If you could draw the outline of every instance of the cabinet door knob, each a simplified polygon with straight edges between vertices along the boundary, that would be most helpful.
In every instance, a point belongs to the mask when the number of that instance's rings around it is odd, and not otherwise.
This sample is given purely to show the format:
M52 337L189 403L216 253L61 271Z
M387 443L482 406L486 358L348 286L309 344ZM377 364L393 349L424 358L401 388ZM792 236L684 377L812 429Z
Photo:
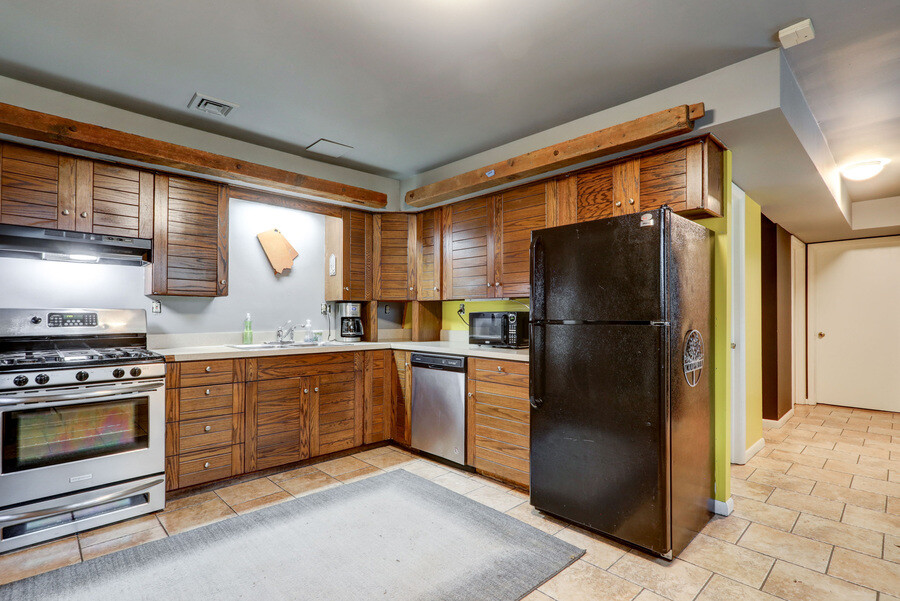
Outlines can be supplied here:
M344 289L345 291L349 291L350 289L350 288L345 286Z
M208 432L211 431L211 427L212 426L208 425L204 427L204 431Z
M470 392L468 392L467 395L468 397L472 397L472 393Z
M84 212L80 213L80 215L81 218L86 218L88 217L88 213L87 212Z
M492 287L492 285L489 281L487 284L487 287Z
M211 372L211 366L207 366L205 369L206 372Z
M70 214L70 211L68 209L64 209L62 212L62 215L66 216Z
M308 388L304 388L303 391L304 394L308 394L309 391Z
M496 287L500 287L501 285L501 283L500 282L496 282L495 285Z
M820 331L817 335L819 339L821 339L825 337L825 333Z
M206 389L205 392L206 395L210 395L211 394L211 390L210 389Z
M436 285L433 289L435 291L437 291L439 289Z
M318 392L319 391L319 387L314 387L314 392Z
M616 207L620 207L621 205L621 201L616 201L615 204Z
M224 280L220 280L220 284L222 285L225 285L226 284L226 280L222 279Z
M629 204L633 205L635 202L633 198L629 198Z
M205 462L203 467L206 469L210 467L210 463L209 462Z

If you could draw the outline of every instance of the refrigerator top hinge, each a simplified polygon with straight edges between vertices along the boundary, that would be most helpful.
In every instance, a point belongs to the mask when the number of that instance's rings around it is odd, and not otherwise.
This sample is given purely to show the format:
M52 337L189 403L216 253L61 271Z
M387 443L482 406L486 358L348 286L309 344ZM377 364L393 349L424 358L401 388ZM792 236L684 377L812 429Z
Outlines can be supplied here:
M668 321L652 321L651 320L650 325L655 326L666 326L670 325Z

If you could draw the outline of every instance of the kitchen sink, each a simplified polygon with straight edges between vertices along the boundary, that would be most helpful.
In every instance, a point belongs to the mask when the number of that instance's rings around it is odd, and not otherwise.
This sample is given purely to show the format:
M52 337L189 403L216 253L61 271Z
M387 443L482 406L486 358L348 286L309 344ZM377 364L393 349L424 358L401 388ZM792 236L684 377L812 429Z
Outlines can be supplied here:
M246 344L226 345L232 348L243 350L272 350L298 348L322 347L341 346L352 343L345 343L333 341L319 342L268 342L253 344Z

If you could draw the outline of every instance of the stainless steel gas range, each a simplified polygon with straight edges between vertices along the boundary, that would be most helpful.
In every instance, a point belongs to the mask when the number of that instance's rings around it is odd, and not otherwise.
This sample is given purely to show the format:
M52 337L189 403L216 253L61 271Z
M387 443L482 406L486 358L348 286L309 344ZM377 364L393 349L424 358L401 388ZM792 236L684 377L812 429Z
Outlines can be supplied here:
M146 349L146 313L141 310L67 309L55 310L0 309L0 529L0 552L36 543L164 508L165 365L161 356Z

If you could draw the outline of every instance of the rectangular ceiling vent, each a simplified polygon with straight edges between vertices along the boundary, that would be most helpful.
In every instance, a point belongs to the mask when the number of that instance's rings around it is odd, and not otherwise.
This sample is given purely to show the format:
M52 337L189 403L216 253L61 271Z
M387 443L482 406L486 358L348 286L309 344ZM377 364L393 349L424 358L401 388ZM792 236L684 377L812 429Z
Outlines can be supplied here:
M187 107L208 113L223 117L227 116L233 109L238 108L239 105L204 95L199 93L195 93Z
M307 147L307 151L335 158L341 157L351 150L353 150L352 146L347 145L322 138Z

